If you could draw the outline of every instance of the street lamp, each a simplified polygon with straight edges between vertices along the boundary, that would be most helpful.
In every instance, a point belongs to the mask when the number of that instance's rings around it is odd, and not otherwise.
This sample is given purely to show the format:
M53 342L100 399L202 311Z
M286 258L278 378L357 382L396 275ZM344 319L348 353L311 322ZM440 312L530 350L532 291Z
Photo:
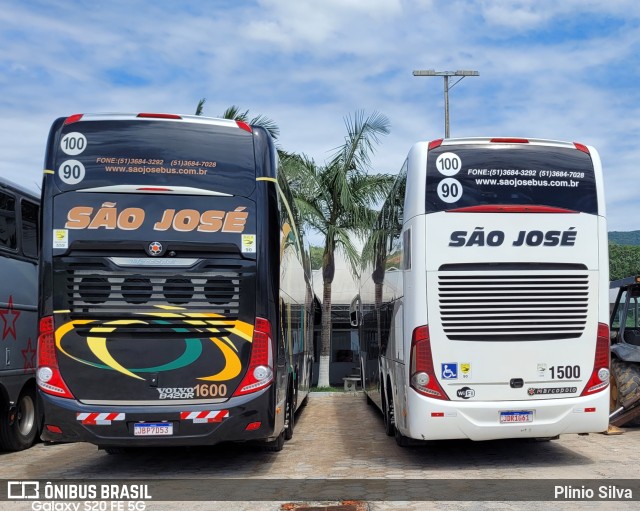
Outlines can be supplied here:
M442 76L444 79L444 87L445 131L445 138L449 138L450 134L449 111L449 89L452 88L463 79L468 76L479 76L479 72L471 70L443 71L427 70L413 70L413 76ZM449 77L458 77L460 78L449 87Z

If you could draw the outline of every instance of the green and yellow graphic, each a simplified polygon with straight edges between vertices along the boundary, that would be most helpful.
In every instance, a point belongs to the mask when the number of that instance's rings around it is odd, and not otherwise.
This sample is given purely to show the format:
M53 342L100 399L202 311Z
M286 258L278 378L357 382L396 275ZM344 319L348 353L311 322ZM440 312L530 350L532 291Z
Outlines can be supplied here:
M163 311L138 313L139 318L106 321L87 319L69 321L55 330L56 348L66 356L80 363L106 370L113 370L132 378L144 380L138 373L156 373L174 370L186 367L197 361L202 356L205 341L213 343L224 357L224 368L215 374L195 376L196 379L206 381L228 381L237 377L243 371L239 353L240 345L245 342L252 343L254 325L238 320L230 320L219 314L202 312L185 312L181 307L165 306L158 306ZM185 334L183 353L171 361L150 367L126 367L113 356L108 347L108 334L116 332L119 327L135 327L144 328L145 326L154 327L163 326L176 332ZM87 345L95 357L102 363L94 362L81 358L69 352L65 345L65 336L79 327L88 328L89 334L86 338Z

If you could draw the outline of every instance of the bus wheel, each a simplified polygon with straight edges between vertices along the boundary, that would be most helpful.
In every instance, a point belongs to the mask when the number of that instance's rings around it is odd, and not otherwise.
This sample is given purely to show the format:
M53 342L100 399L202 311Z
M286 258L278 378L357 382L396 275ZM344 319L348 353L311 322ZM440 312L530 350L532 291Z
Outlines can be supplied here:
M611 386L610 399L610 411L613 411L632 402L632 400L640 394L640 364L632 362L627 362L616 358L611 358L611 375L610 382ZM636 417L625 424L631 426L636 426L640 425L640 418Z
M295 424L295 408L296 403L294 402L293 391L291 391L288 398L286 403L285 420L285 429L284 431L286 440L290 440L293 436Z
M394 410L393 399L389 392L385 391L382 397L383 409L384 420L385 432L388 436L395 436L395 429Z
M271 441L267 441L263 446L263 450L269 452L278 452L282 450L284 446L285 438L285 431L283 430L277 438Z
M9 415L9 409L4 411L0 419L0 448L9 451L18 451L23 450L32 446L36 438L38 427L35 396L34 391L28 388L21 393L16 406L15 413L12 424Z
M395 439L397 444L401 447L408 447L412 445L412 442L410 438L404 435L399 431L397 427L395 427Z
M312 374L312 370L310 366L308 373L308 385L307 392L302 402L301 403L301 408L306 407L309 401L309 395L311 390Z

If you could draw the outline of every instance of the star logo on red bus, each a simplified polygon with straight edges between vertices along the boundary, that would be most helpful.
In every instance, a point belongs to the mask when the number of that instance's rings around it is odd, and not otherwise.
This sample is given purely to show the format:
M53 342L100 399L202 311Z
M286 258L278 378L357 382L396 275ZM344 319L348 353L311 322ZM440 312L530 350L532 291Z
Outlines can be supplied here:
M31 338L29 338L27 344L26 348L21 350L24 361L24 371L27 372L36 368L36 356L37 350L32 344Z
M20 311L14 310L13 303L13 298L10 294L7 309L0 309L0 317L3 322L3 335L2 339L5 340L9 334L13 337L15 341L17 339L16 322L21 313Z

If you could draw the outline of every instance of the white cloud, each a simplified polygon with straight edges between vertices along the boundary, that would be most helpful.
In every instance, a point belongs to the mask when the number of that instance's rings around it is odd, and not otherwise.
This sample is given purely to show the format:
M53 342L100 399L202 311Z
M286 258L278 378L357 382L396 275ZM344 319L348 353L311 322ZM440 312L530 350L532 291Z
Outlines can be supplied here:
M640 56L640 14L635 1L568 0L563 2L513 0L489 1L336 0L314 1L260 0L256 2L136 1L42 3L13 0L0 13L0 173L29 184L40 180L48 129L54 118L79 112L150 111L193 113L198 100L206 96L205 114L218 115L231 103L271 117L281 126L280 144L288 150L305 152L322 163L345 134L343 118L358 109L383 112L392 120L392 131L379 146L373 161L378 169L396 173L413 142L443 136L443 87L441 78L413 78L412 69L477 69L481 76L464 80L450 91L452 135L516 135L575 140L597 146L604 160L611 229L640 229L640 224L628 212L629 204L639 203L630 184L635 181L640 110L636 87Z

